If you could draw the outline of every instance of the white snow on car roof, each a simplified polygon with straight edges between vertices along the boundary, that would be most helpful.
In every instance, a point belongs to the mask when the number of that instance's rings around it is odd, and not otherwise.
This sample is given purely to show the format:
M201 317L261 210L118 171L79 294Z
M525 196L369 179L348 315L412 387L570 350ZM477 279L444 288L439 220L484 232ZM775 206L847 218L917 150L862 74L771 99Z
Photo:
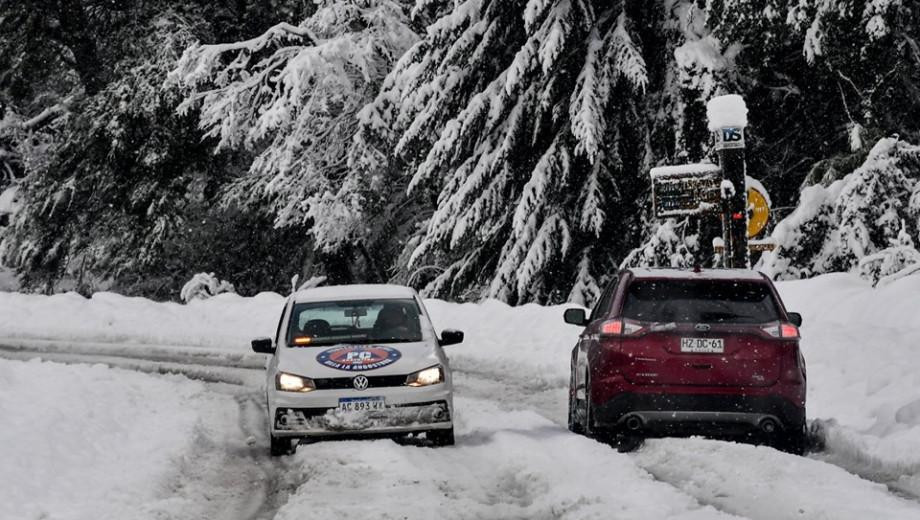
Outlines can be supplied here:
M764 278L760 272L746 269L701 269L698 273L691 269L668 269L636 268L630 270L636 278L657 278L680 279L713 279L736 280L763 280Z
M354 285L347 285L325 286L297 292L294 296L295 302L339 301L343 300L389 298L409 298L414 297L415 291L408 287L398 285L378 284L356 284Z

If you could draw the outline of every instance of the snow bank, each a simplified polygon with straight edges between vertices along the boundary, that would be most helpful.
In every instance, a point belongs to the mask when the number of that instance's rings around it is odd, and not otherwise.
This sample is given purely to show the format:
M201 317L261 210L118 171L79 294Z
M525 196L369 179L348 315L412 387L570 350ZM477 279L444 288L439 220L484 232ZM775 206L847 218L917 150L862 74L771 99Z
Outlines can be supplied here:
M249 341L256 336L273 336L285 299L276 293L263 293L248 299L234 294L222 294L206 300L197 300L185 305L173 303L157 303L141 298L133 298L104 292L87 299L74 292L49 296L13 293L0 293L0 338L60 339L82 341L195 346L223 348L239 351L249 351Z
M181 458L190 453L202 407L214 405L211 401L200 402L205 385L177 377L155 377L97 366L68 366L49 363L0 361L0 415L3 419L0 437L0 519L67 519L171 518L169 501L174 494L175 472Z
M432 317L433 323L437 331L449 328L463 330L466 336L463 344L447 347L447 352L455 368L463 370L473 370L481 374L494 374L496 378L513 377L525 377L538 387L568 385L570 353L582 329L563 322L562 316L565 309L576 305L546 307L532 304L514 308L496 300L490 300L477 304L457 304L436 300L427 300L426 305Z
M778 285L788 308L803 313L802 344L808 367L809 418L817 420L824 435L827 450L823 456L835 463L873 480L883 481L915 496L920 494L920 375L920 276L909 276L878 288L852 274L831 274L804 281L783 282Z
M806 458L793 457L769 448L699 439L648 440L635 458L638 464L660 480L673 484L703 503L710 504L723 511L754 520L795 519L861 520L868 519L900 519L917 518L917 505L893 496L881 485L863 480L839 467Z

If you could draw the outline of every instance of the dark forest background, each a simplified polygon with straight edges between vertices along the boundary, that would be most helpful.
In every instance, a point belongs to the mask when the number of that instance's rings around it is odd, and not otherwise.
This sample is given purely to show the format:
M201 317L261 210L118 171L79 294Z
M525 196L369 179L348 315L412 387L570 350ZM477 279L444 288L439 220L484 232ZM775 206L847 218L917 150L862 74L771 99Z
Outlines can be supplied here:
M794 272L802 276L855 267L864 257L892 245L913 248L920 225L916 144L920 142L920 5L916 2L776 0L540 1L506 0L451 1L165 0L0 0L0 192L15 185L20 208L0 230L2 263L15 270L25 291L108 290L171 300L196 272L214 272L244 295L266 290L289 292L292 277L326 276L331 283L392 282L412 284L430 295L458 299L494 297L510 302L589 302L621 263L679 265L702 248L690 222L656 222L650 213L648 170L651 166L703 160L712 154L704 103L717 94L740 93L749 104L748 171L769 189L774 209L771 228L798 208L804 187L831 185L856 171L843 195L828 191L824 205L788 224L816 239L784 243L774 262L810 266ZM870 189L889 210L867 220L865 237L834 236L855 196L866 205ZM863 243L849 258L828 263L826 249L848 240ZM876 142L894 137L878 157L869 157Z

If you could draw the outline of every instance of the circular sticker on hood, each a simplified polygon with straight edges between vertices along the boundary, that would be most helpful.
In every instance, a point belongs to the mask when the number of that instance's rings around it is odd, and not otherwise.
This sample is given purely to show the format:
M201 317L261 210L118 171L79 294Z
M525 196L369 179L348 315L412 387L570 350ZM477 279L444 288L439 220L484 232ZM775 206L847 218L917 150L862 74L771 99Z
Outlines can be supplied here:
M330 348L320 353L316 359L320 364L336 369L346 371L365 371L385 367L397 361L401 357L401 353L394 348L383 346L349 345Z

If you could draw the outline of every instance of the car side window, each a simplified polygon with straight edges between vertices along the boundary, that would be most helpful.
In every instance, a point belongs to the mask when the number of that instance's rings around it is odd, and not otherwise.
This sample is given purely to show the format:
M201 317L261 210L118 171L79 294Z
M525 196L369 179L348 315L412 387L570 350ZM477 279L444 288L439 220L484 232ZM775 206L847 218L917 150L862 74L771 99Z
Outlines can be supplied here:
M592 310L589 322L591 322L599 318L606 310L609 306L617 284L618 277L615 276L609 284Z

